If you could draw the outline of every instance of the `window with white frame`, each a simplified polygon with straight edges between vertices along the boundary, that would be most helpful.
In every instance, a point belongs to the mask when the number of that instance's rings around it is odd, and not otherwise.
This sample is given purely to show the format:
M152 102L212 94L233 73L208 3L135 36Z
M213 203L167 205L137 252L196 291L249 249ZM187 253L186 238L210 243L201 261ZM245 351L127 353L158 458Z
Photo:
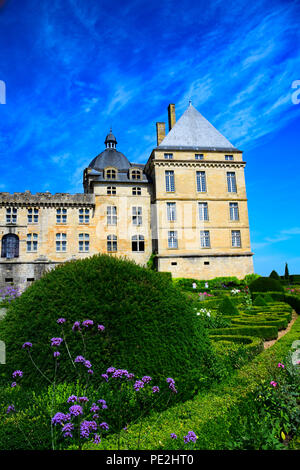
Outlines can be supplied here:
M90 209L88 208L80 208L79 211L79 223L81 224L86 223L84 224L88 224L90 220Z
M225 155L225 160L228 161L233 161L234 159L233 155Z
M115 206L107 206L107 225L117 225L117 207Z
M115 235L108 235L107 238L107 251L110 252L116 252L117 250L117 236Z
M203 160L204 158L204 154L195 154L195 160Z
M196 174L196 180L197 188L197 192L206 192L206 178L205 171L197 171Z
M200 242L201 248L209 248L210 246L210 234L208 230L202 230L204 231L200 231Z
M239 230L234 230L231 232L232 236L232 247L241 247L241 235Z
M142 207L132 207L132 221L133 225L142 225Z
M132 195L136 196L141 195L141 188L139 187L133 187L132 190Z
M79 241L79 251L82 252L88 252L89 250L89 241L90 239L89 234L85 233L81 233L78 235Z
M27 246L27 252L36 252L38 248L38 234L34 233L31 233L27 234L27 242L26 240Z
M116 187L114 186L108 186L107 189L107 195L116 195Z
M228 192L232 192L236 193L237 192L236 181L236 177L235 172L227 172L227 184Z
M171 153L165 153L164 155L164 159L170 159L168 160L173 159L173 154Z
M208 203L206 202L199 202L198 205L199 216L199 220L203 221L207 221L209 220L208 215Z
M13 207L10 207L6 208L6 223L11 223L16 224L17 222L17 208Z
M67 209L65 208L58 208L56 211L56 223L58 224L62 223L66 223L67 221Z
M170 221L175 221L176 219L176 203L174 202L167 202L167 220Z
M67 247L67 237L66 233L57 233L56 236L56 251L59 252L65 252Z
M135 235L133 236L132 237L132 251L135 252L144 252L145 248L145 244L144 237L143 235Z
M107 171L106 169L105 176L106 174L106 179L116 179L117 175L117 171L114 169L108 169Z
M139 170L131 170L131 171L130 175L132 180L140 180L141 178L141 171Z
M168 248L173 249L178 248L178 244L177 231L169 231L168 234Z
M27 219L29 224L30 223L38 223L39 213L39 212L38 208L28 208Z
M175 192L175 188L174 171L172 170L169 170L165 171L166 191L167 192Z
M234 221L239 220L239 214L238 203L236 202L231 202L230 204L229 202L230 216L230 220Z

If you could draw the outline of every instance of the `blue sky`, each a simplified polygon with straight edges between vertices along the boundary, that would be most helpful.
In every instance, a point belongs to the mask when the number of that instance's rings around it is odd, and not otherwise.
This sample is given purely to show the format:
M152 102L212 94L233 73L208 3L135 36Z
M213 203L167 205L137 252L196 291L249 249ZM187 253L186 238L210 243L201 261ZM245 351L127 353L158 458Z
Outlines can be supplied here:
M82 0L0 0L0 79L6 84L6 104L0 104L0 191L22 192L28 189L32 192L82 192L82 171L103 148L105 136L111 125L118 141L118 147L131 161L145 163L156 143L155 121L167 121L167 104L175 102L177 119L185 111L190 98L195 107L236 146L244 151L252 248L255 253L254 262L256 272L268 275L273 268L283 275L284 263L288 262L290 272L300 273L299 174L300 170L299 147L300 107L292 97L300 98L292 84L300 78L300 1L277 0L253 2L234 0L201 1L185 0L122 1Z

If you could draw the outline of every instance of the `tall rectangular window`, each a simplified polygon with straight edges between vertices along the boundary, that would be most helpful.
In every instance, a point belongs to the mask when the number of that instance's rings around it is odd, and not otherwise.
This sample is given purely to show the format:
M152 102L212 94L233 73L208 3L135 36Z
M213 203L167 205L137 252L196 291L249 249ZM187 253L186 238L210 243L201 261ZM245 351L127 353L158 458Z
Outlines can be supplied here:
M232 202L230 204L229 202L230 216L230 220L234 221L239 220L239 216L238 203Z
M170 171L165 171L166 190L166 192L174 192L175 190L174 172L173 170L168 170Z
M110 252L116 252L117 250L117 236L115 235L108 235L107 238L107 251Z
M241 247L241 235L239 230L234 230L231 232L232 236L232 247Z
M87 224L89 223L90 215L90 209L88 208L80 208L79 211L79 223L81 224L85 223Z
M57 233L56 236L56 251L59 252L64 252L66 251L67 243L67 237L66 233Z
M210 234L208 230L203 230L205 231L200 231L200 242L201 248L209 248L210 246Z
M107 206L107 225L117 225L117 207L115 206Z
M67 223L67 209L63 208L58 208L56 211L56 223Z
M79 237L79 251L82 252L88 252L89 250L89 234L85 233L80 233L78 237Z
M200 202L198 203L199 213L199 220L201 220L205 221L209 220L208 217L208 203L206 202Z
M144 252L145 246L144 236L142 235L136 235L132 236L132 251L137 252Z
M29 208L28 211L27 217L28 223L38 223L39 211L37 208Z
M132 207L132 221L133 225L142 225L142 207Z
M27 234L27 252L36 252L38 247L38 234L34 233L29 233L31 234Z
M236 193L237 192L236 181L236 177L235 172L227 172L227 184L228 192L232 192Z
M8 207L7 209L6 207L6 223L12 223L16 224L17 222L17 208Z
M177 235L177 231L169 231L168 234L168 248L178 248L178 242Z
M176 219L176 203L174 202L167 202L167 220L170 221L175 221Z
M196 174L197 192L206 192L206 178L205 171L197 171Z
M164 155L164 159L173 159L173 154L171 153L165 153Z

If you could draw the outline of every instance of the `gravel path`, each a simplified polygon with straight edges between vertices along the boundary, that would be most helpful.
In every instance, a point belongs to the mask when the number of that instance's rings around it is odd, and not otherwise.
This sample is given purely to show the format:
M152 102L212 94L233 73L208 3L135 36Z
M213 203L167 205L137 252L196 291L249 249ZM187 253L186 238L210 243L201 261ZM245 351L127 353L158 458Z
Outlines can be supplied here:
M287 333L291 328L295 321L298 316L296 312L294 311L293 310L292 318L286 329L278 332L278 338L273 340L264 342L264 349L268 349L270 347L279 339Z

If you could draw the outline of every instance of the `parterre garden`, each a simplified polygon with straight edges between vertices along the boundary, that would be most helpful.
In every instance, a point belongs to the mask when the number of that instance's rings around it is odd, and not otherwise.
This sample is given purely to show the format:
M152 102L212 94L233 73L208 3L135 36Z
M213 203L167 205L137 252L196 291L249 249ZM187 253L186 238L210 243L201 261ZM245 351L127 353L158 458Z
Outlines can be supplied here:
M299 449L300 397L299 343L300 337L300 279L296 276L280 278L274 271L268 278L249 274L245 279L221 278L205 281L189 279L171 279L168 273L158 273L138 266L131 262L101 255L67 263L47 274L19 296L13 288L2 294L2 305L9 309L0 323L0 338L6 345L6 365L0 365L0 449L164 449ZM266 350L265 341L275 340L289 325L290 330Z

